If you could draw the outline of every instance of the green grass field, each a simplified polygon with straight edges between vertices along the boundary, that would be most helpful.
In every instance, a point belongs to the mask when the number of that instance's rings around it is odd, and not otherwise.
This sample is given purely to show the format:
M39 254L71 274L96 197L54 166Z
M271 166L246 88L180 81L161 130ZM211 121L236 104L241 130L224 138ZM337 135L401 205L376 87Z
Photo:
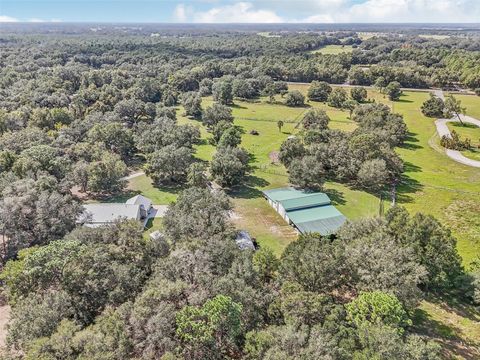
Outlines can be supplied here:
M353 47L350 45L327 45L319 49L314 50L310 53L318 54L317 53L325 55L336 55L342 53L350 53L353 51Z
M480 97L478 96L473 95L453 94L454 96L460 100L461 100L462 106L466 108L466 114L475 118L480 119Z
M422 212L433 215L449 228L458 240L458 250L467 266L480 252L480 170L461 165L448 158L440 146L433 119L425 117L420 113L420 105L429 97L427 92L405 92L399 101L393 103L376 91L368 90L368 97L387 104L396 112L402 113L410 133L406 144L397 150L405 163L404 183L398 188L398 203L413 213ZM269 246L279 255L290 242L297 238L297 234L268 204L262 197L261 190L288 185L288 177L284 166L272 163L271 153L279 150L281 143L290 135L296 133L295 125L305 111L312 107L325 109L331 118L330 127L351 131L357 126L348 118L348 112L331 108L322 103L311 102L301 108L291 108L284 105L282 97L277 97L275 104L269 104L264 97L255 102L236 101L232 109L236 124L244 129L242 144L252 155L251 171L244 184L229 192L235 209L234 223L238 229L246 229L263 246ZM480 339L480 313L474 309L456 304L446 304L433 299L422 303L415 315L415 325L419 331L440 341L450 359L453 355L469 359L477 358ZM332 198L333 202L348 218L353 219L377 215L379 210L379 199L362 191L354 190L342 184L329 182L325 186L325 192ZM129 194L141 192L158 204L167 204L175 200L182 188L156 188L146 176L133 178L129 185ZM183 109L178 107L178 122L184 124L188 123L200 127L203 143L196 147L196 157L209 161L215 149L206 139L210 136L200 122L183 117ZM480 118L480 97L465 97L467 113ZM290 84L290 88L306 93L308 85ZM156 221L147 232L161 228L161 221ZM206 107L212 103L212 98L204 98L202 105ZM286 123L280 132L277 125L279 119ZM259 135L250 135L252 129L258 131Z

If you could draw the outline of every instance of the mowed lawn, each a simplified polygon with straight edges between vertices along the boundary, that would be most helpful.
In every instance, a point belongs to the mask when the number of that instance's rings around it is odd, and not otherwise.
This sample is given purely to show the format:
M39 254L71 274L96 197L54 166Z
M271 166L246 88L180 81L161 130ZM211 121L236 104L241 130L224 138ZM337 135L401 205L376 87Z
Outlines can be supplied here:
M353 47L350 45L327 45L319 49L314 50L310 53L315 53L313 54L319 53L325 55L336 55L342 53L350 53L353 51Z
M480 120L480 108L479 104L480 100L480 96L463 94L452 93L453 96L461 101L462 108L463 107L465 107L467 115L471 116Z

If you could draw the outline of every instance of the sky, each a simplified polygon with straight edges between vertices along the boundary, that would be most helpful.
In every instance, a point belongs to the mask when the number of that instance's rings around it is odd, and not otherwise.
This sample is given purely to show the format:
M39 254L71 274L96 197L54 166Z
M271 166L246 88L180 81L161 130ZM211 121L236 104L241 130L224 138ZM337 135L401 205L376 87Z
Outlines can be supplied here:
M241 0L187 0L181 1L163 0L0 0L0 22L123 22L140 23L145 22L154 23L158 22L169 23L369 23L376 22L387 23L416 22L445 23L480 22L480 0Z

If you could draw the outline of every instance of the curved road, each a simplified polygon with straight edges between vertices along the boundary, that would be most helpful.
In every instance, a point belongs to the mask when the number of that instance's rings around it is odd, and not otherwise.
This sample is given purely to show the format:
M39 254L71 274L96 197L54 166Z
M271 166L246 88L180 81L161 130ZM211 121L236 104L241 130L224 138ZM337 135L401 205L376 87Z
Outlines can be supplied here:
M446 154L452 159L462 164L474 167L480 168L480 162L466 157L462 155L460 151L448 149L445 149ZM438 134L441 138L444 136L452 137L450 131L447 125L448 122L458 122L458 119L453 118L451 119L437 119L435 122ZM478 126L480 129L480 120L464 115L460 115L463 122L472 124Z

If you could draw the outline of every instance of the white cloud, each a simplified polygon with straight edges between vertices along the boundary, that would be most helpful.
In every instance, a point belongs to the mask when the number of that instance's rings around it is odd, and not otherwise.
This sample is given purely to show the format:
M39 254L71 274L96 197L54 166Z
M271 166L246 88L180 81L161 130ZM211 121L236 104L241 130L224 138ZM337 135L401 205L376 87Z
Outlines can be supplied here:
M175 22L224 23L261 23L290 22L313 23L332 23L405 22L478 22L480 18L480 0L363 0L359 1L349 0L252 0L246 1L196 0L205 4L210 4L209 8L200 10L193 7L193 0L184 0L184 2L176 6L172 18Z
M239 2L229 5L214 7L204 12L195 12L193 15L193 22L204 23L276 23L284 21L273 10L255 9L253 4L249 2Z
M185 21L186 23L188 19L187 12L187 6L186 8L185 4L179 4L175 7L174 12L173 16L174 20L174 21L184 23Z
M18 22L19 20L15 18L8 16L4 15L0 15L0 23L13 22Z
M26 22L35 23L53 22L57 23L62 21L63 20L54 18L49 20L45 20L40 18L29 18ZM8 16L2 15L0 15L0 23L13 22L15 22L26 21L22 19L22 20Z
M31 18L27 20L27 22L34 23L45 23L50 22L55 23L62 22L62 20L60 19L54 19L46 20L38 18Z
M330 6L324 7L317 13L301 20L298 22L364 22L464 22L477 22L480 18L480 1L476 0L368 0L358 3L353 3L340 0L325 0ZM325 4L324 0L315 0L320 4Z
M328 14L319 14L317 15L313 15L303 19L300 21L294 21L292 22L312 23L335 23L335 21L332 15Z

